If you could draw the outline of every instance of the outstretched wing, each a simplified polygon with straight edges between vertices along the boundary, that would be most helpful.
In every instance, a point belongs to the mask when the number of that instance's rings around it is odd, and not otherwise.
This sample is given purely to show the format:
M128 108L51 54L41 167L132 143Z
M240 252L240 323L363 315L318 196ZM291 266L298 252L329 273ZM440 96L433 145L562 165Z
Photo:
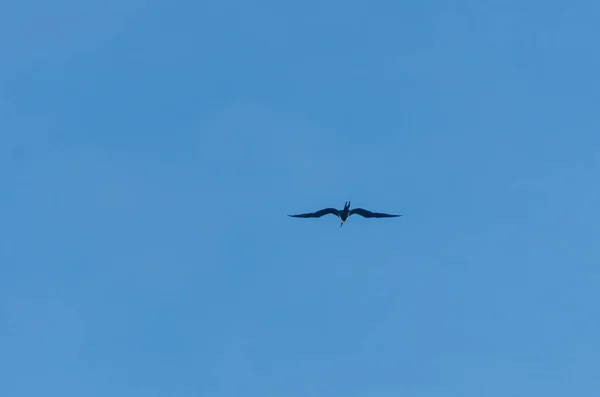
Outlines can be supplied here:
M338 216L339 216L339 212L337 209L333 208L326 208L312 213L308 213L292 215L287 215L291 217L304 218L318 218L324 215L328 214L332 214Z
M403 216L401 215L388 214L384 213L372 212L362 208L354 208L349 211L349 215L356 214L361 216L365 218L379 218L396 217Z

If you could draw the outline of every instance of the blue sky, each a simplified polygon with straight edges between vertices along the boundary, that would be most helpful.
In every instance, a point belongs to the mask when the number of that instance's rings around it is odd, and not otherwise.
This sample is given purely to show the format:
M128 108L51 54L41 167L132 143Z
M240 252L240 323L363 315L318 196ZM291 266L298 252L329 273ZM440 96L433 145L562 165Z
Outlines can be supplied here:
M7 1L0 8L0 174L5 188L0 197L0 396L281 396L348 397L591 396L600 394L600 288L600 183L600 102L599 3L595 1L366 2L180 1ZM342 229L334 216L313 220L288 218L286 214L342 205L349 199L353 206L404 214L398 219L371 220L353 216Z

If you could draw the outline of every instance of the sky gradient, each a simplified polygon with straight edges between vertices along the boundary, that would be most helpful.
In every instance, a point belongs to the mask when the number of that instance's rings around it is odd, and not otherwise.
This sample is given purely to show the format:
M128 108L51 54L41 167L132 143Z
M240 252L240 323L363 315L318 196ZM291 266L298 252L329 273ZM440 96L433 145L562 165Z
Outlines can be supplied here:
M0 238L0 395L9 397L69 396L441 397L600 396L600 210L600 51L600 4L596 1L435 1L405 2L307 1L294 4L275 1L54 1L22 0L0 4L0 176L2 180ZM333 215L317 219L292 219L287 214L341 206L350 199L352 206L403 214L402 218L374 220L352 216L342 229Z

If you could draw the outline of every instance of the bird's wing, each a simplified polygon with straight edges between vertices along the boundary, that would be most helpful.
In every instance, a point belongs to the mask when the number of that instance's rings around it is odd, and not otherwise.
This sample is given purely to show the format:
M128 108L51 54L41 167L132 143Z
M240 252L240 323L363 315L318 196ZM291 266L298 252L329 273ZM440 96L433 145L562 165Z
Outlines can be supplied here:
M401 215L388 214L384 213L372 212L362 208L354 208L349 211L349 215L356 214L357 214L365 218L379 218L396 217L403 216Z
M292 215L287 215L291 217L304 218L318 218L324 215L329 214L333 214L337 216L339 216L339 212L337 209L333 208L326 208L312 213L308 213Z

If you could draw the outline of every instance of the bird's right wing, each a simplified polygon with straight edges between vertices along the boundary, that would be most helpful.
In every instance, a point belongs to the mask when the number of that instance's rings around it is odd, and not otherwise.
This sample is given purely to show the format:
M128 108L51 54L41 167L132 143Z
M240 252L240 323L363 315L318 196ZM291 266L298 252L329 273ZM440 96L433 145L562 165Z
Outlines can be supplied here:
M349 215L356 214L361 216L365 218L379 218L398 217L403 215L390 214L374 212L361 208L354 208L349 211Z
M337 209L333 208L327 208L311 213L307 213L292 215L287 215L291 217L304 218L318 218L324 215L328 214L332 214L338 216L339 216L339 212Z

